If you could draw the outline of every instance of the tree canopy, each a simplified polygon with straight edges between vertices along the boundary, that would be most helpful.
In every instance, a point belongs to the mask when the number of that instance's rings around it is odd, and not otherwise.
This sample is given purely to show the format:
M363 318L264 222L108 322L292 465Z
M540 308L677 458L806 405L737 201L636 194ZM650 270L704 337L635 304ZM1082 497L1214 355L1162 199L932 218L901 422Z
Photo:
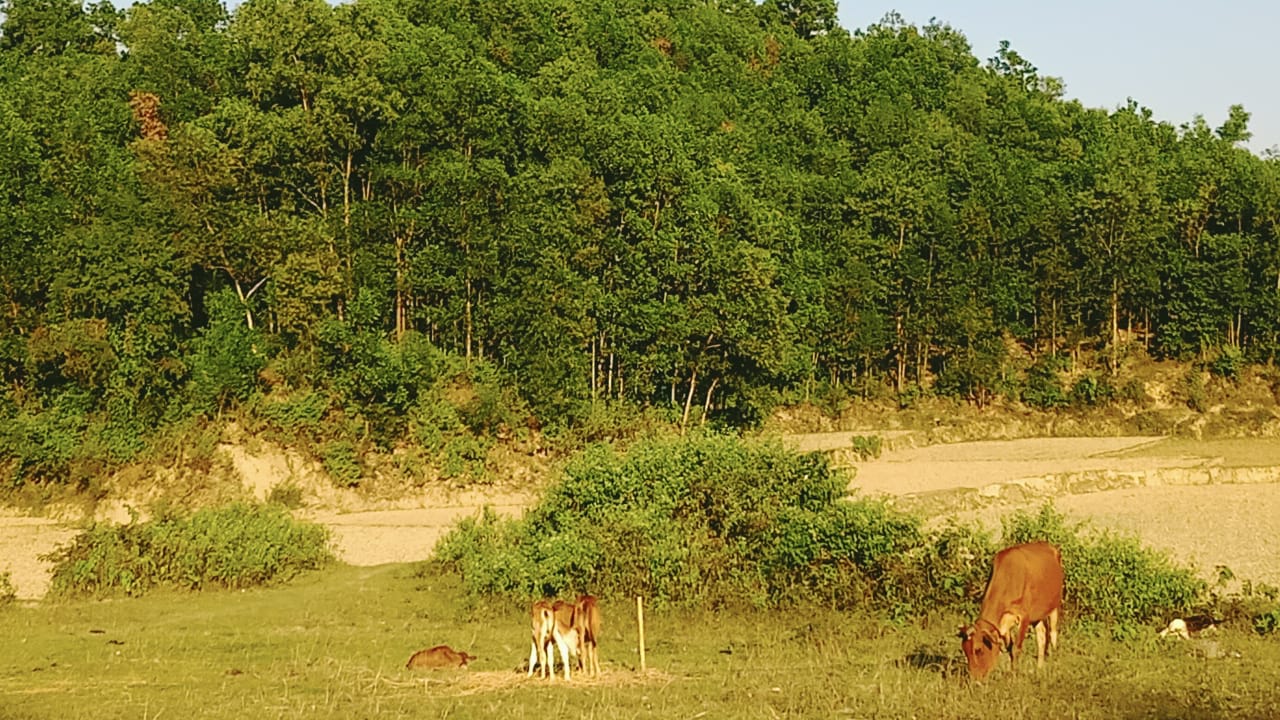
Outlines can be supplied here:
M573 426L598 402L668 409L683 422L708 414L734 426L756 422L778 402L818 386L930 387L981 402L1006 381L1011 346L1036 359L1091 347L1111 366L1133 338L1159 357L1231 356L1270 363L1280 345L1280 160L1247 152L1248 113L1237 105L1217 130L1198 117L1177 128L1135 103L1111 110L1084 107L1009 45L979 60L960 31L944 24L910 25L895 15L856 33L838 27L831 0L702 3L685 0L363 0L333 7L322 0L248 0L230 13L218 0L155 0L123 10L65 0L5 0L0 6L0 416L10 419L1 443L16 480L52 477L94 437L116 458L128 458L154 429L190 417L208 417L276 391L318 397L386 444L408 437L452 377L465 376L517 404L544 425Z

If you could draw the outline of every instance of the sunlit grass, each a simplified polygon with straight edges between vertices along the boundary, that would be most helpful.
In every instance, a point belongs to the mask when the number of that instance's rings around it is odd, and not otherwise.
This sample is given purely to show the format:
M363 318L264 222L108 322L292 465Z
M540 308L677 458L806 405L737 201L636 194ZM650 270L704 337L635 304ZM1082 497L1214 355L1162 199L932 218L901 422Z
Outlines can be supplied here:
M633 601L604 602L605 630L601 648L605 677L568 683L525 679L522 665L528 653L527 624L520 606L484 611L479 619L465 608L455 579L417 577L409 565L374 568L335 568L274 589L194 594L160 593L142 599L70 603L0 611L0 718L553 718L748 718L813 717L956 718L1277 717L1280 706L1280 648L1274 641L1228 630L1209 645L1158 642L1154 635L1125 644L1091 636L1068 622L1059 653L1040 674L1029 657L1017 675L1001 671L986 685L972 685L964 677L953 632L959 617L929 617L900 627L863 615L822 611L663 613L652 609L646 617L648 674L639 674ZM468 670L413 673L402 666L413 651L443 642L480 656Z
M1280 466L1280 442L1272 438L1233 438L1200 440L1180 437L1171 437L1112 454L1116 457L1161 457L1182 456L1206 458L1221 458L1223 467L1269 467Z

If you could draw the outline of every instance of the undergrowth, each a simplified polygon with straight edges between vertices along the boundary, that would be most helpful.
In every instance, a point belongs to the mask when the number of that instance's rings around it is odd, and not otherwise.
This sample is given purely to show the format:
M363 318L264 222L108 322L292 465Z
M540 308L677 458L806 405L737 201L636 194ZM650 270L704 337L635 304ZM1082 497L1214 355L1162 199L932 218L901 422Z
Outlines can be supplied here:
M607 596L644 595L663 607L784 607L803 602L838 609L871 608L897 621L939 610L972 611L981 599L997 547L987 534L957 524L926 532L920 519L874 499L845 496L849 478L818 454L798 454L775 444L751 444L734 438L707 436L639 443L623 456L607 446L593 447L570 462L539 505L520 520L506 520L486 511L480 519L464 519L436 547L437 568L459 574L472 601L526 601L530 598L588 591ZM1005 521L1006 544L1046 539L1061 547L1066 568L1065 609L1069 617L1126 634L1140 623L1184 611L1206 601L1207 585L1163 554L1142 546L1136 538L1092 531L1088 526L1071 524L1049 504L1036 513L1016 513Z
M322 526L293 519L283 507L272 505L239 504L198 511L189 515L171 515L129 524L96 523L68 544L43 558L53 562L51 594L58 597L126 595L136 596L159 586L196 590L208 587L243 588L288 579L305 571L320 568L333 560L328 544L329 532Z

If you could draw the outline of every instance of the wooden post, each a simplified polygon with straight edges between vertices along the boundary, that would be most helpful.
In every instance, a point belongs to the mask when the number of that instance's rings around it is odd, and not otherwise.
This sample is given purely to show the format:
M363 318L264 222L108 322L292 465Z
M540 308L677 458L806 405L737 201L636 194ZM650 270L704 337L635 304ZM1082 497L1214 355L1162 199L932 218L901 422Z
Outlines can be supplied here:
M636 599L638 626L639 644L639 660L641 673L646 672L645 640L644 619L642 596L637 596Z

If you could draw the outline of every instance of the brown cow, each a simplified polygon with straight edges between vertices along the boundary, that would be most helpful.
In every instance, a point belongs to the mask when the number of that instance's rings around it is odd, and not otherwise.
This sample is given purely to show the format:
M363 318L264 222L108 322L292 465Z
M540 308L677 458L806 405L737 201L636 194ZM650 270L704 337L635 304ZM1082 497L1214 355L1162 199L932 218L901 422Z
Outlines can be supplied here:
M584 670L593 675L600 675L600 667L598 655L598 641L601 625L601 615L596 598L590 595L583 595L578 598L575 610L575 619L579 644L578 656Z
M454 667L466 667L470 661L477 658L464 652L456 651L446 645L440 645L427 649L421 650L413 654L406 665L406 668L415 669L434 669Z
M1059 548L1044 542L1035 542L1006 548L995 556L992 574L981 606L978 621L959 630L970 674L975 680L982 680L994 667L1000 654L1007 649L1014 668L1029 626L1035 626L1038 666L1043 666L1048 644L1057 647L1057 625L1061 608L1064 573Z

